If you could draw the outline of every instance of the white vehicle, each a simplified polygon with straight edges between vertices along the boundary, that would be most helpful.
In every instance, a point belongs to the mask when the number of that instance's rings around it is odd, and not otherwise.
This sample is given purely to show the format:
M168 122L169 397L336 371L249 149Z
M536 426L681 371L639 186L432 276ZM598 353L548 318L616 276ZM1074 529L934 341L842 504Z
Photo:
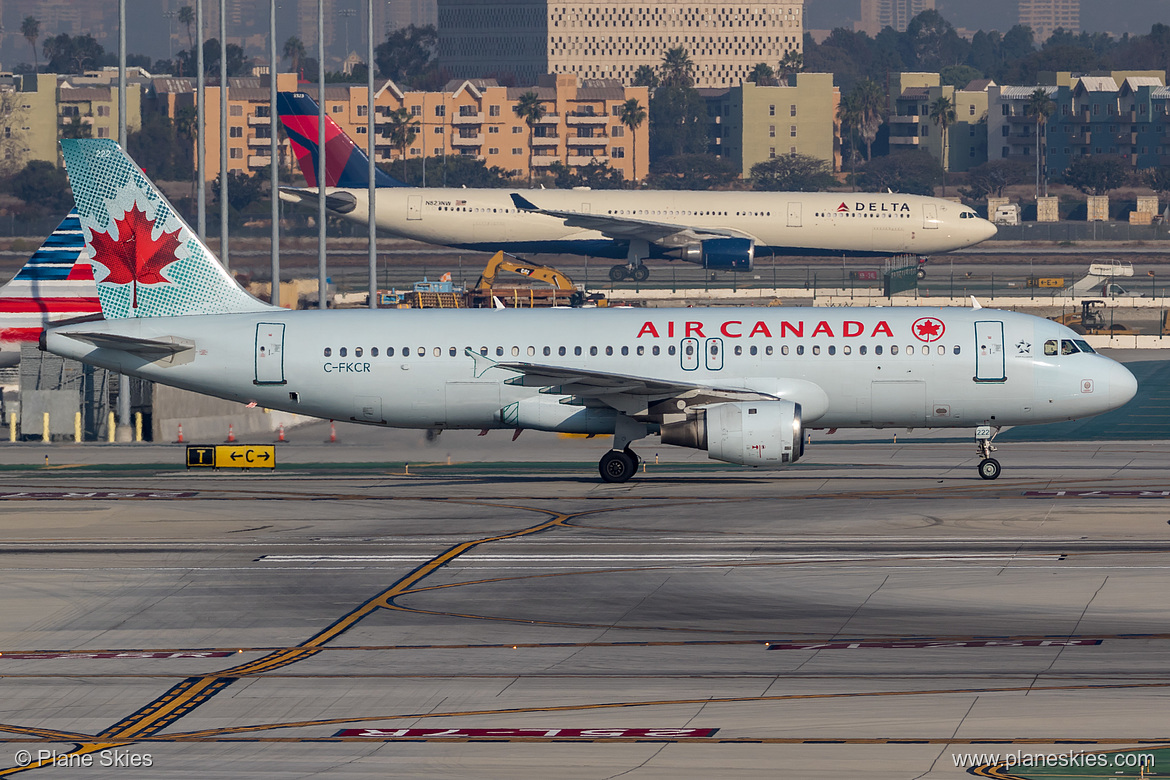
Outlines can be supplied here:
M812 309L803 308L289 311L258 302L239 287L126 154L112 140L64 140L64 157L95 268L105 321L61 325L48 330L41 344L50 352L170 385L269 408L381 426L422 428L523 429L613 435L613 448L598 464L605 481L622 482L634 475L638 460L629 445L655 433L666 443L705 450L712 459L749 466L780 467L796 462L803 453L805 427L976 427L982 477L997 478L1001 465L990 457L992 429L1092 416L1126 404L1137 390L1134 376L1121 365L1098 354L1066 326L1024 314L983 309L895 308Z
M647 258L677 258L712 270L751 271L756 257L775 255L820 255L870 257L910 254L927 256L974 245L995 235L997 229L966 206L931 197L885 193L830 193L616 190L527 190L407 187L377 169L376 227L403 237L463 249L488 252L572 254L626 260L610 269L611 280L648 278ZM326 170L326 210L360 224L368 224L369 165L366 155L327 115ZM282 122L309 187L280 189L282 201L317 206L316 170L318 162L318 105L304 93L279 93L278 104Z
M1005 204L997 207L995 212L991 221L996 225L1007 225L1012 226L1020 224L1020 207L1016 204Z

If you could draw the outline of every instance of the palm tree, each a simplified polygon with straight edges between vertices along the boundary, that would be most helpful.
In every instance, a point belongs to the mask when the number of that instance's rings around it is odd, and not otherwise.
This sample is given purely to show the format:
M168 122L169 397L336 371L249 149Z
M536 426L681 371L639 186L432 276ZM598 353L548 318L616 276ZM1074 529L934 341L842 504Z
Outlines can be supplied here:
M885 109L885 95L883 89L877 82L867 78L860 81L855 87L852 94L856 102L856 107L859 112L858 130L867 147L867 160L872 160L872 144L884 120L883 116Z
M193 53L195 45L193 34L193 26L196 20L196 16L193 8L190 5L181 7L178 11L178 19L180 23L185 25L189 40L189 47Z
M746 80L754 83L758 86L776 86L776 76L775 72L768 64L760 62L756 64L748 75Z
M403 166L402 175L405 182L406 172L407 148L417 139L419 125L411 116L407 108L403 107L390 111L387 117L387 127L386 134L394 145L400 149Z
M1036 197L1040 198L1041 188L1042 153L1041 134L1041 126L1046 124L1047 119L1055 112L1055 104L1043 88L1037 87L1030 95L1025 106L1026 113L1035 117L1036 137ZM1045 195L1047 190L1045 178Z
M655 69L651 66L643 64L637 67L633 77L633 86L643 86L653 89L659 86L659 76Z
M683 47L676 47L668 50L664 56L660 80L662 86L678 86L689 87L693 86L694 63L689 57L687 50Z
M39 71L39 61L37 55L36 43L40 34L40 21L34 17L30 15L23 20L21 27L21 34L29 43L34 55L34 72Z
M533 174L533 160L534 154L533 139L535 126L544 116L546 112L545 106L536 92L530 90L522 94L513 107L515 115L523 119L529 128L528 140L529 152L529 187L532 188Z
M293 36L286 41L283 48L283 57L292 60L293 71L300 79L300 64L304 60L306 53L305 47L299 37Z
M803 69L803 54L793 49L789 49L779 61L779 69L778 74L782 79L786 79L789 75L801 72Z
M861 123L861 112L858 106L858 96L855 90L842 98L839 103L837 111L837 118L840 123L842 134L848 137L850 150L849 156L851 169L852 188L856 192L856 161L858 156L855 137Z
M955 122L956 114L953 101L944 95L940 95L931 105L929 115L934 124L940 127L942 138L942 157L943 177L942 196L946 197L946 174L949 167L948 153L949 127Z
M647 117L646 109L642 107L636 98L632 98L625 101L619 109L619 122L630 130L632 146L632 169L634 176L634 184L637 185L636 131L643 124Z

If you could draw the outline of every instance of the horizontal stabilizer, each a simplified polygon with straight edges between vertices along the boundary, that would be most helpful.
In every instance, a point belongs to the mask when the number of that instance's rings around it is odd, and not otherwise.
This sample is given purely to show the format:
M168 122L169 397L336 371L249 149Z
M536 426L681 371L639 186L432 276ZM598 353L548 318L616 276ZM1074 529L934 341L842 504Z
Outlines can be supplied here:
M194 349L194 344L188 341L171 337L167 339L145 339L106 333L82 332L68 332L67 337L91 344L97 348L123 351L152 359L167 356Z

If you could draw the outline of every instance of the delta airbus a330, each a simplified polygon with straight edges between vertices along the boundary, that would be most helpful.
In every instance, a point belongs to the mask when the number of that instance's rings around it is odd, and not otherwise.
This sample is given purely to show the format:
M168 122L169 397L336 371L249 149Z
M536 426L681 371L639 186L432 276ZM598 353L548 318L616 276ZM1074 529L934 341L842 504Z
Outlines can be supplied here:
M55 326L46 333L42 346L54 353L162 383L269 408L381 426L425 428L520 429L613 435L613 447L598 464L603 479L620 483L635 474L638 460L629 445L655 433L666 443L705 450L712 459L749 466L780 467L796 462L803 453L804 427L918 427L977 428L983 478L996 478L1001 467L990 455L991 428L1082 418L1119 407L1135 395L1136 381L1125 367L1098 354L1068 327L1029 315L984 309L892 308L813 309L809 308L289 311L258 302L237 285L127 155L112 140L65 140L61 144L95 270L104 320Z
M995 235L996 227L966 206L937 198L902 194L619 190L530 190L524 194L504 189L409 188L377 169L376 227L403 237L462 249L493 252L569 254L627 260L611 268L610 279L648 279L647 258L681 259L713 270L752 271L755 257L773 255L891 256L901 254L931 255L974 245ZM326 115L326 208L332 213L365 225L368 221L368 158L332 120ZM292 203L317 205L318 105L304 93L279 93L278 109L308 188L281 188L281 198Z

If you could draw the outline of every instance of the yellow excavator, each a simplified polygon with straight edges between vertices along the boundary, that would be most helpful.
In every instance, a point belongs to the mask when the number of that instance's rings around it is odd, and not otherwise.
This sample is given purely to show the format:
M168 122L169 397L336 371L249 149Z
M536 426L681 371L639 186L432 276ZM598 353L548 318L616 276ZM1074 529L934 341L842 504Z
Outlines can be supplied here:
M583 288L575 284L565 273L553 267L534 263L498 251L489 261L476 284L468 292L468 304L473 307L491 307L493 296L502 300L506 305L510 302L513 307L553 306L558 305L581 306L588 301L599 306L606 306L605 295L596 294L587 297ZM499 274L506 271L548 284L551 289L528 286L510 287L498 283Z

